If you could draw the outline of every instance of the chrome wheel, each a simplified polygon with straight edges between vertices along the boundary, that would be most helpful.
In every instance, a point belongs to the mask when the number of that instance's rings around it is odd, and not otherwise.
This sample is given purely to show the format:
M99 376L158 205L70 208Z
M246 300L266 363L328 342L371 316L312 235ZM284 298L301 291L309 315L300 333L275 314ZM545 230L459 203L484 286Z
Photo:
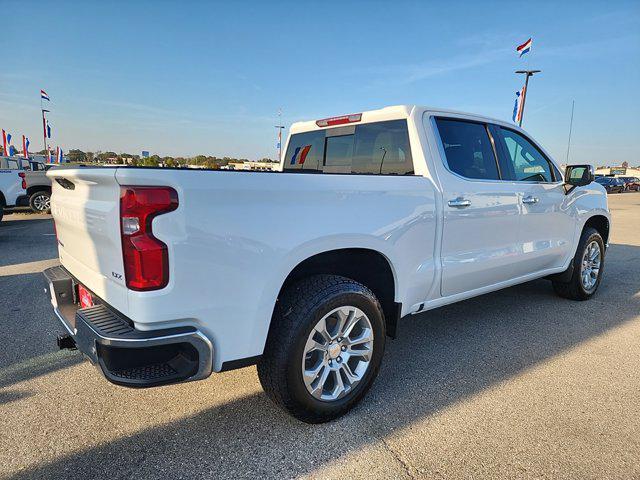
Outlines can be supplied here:
M581 268L581 277L582 285L586 291L591 291L595 286L597 282L601 266L601 251L599 243L593 240L586 248L583 256Z
M363 379L369 367L372 356L374 337L372 326L370 320L362 310L353 306L344 306L335 309L324 316L314 327L307 339L302 360L302 372L304 383L309 393L318 400L331 401L344 397Z
M50 206L50 197L44 193L33 198L33 205L37 211L45 211L49 210Z

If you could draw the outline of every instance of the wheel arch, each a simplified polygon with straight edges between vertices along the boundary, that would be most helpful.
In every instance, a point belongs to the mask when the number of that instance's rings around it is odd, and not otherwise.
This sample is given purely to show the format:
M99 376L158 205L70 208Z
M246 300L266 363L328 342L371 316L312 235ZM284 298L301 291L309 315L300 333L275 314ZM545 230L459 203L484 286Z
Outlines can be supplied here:
M27 187L26 194L30 197L35 193L43 191L48 193L51 194L52 192L52 187L49 185L39 185L35 186L31 186Z
M587 228L593 228L599 232L603 239L605 246L608 245L609 236L610 232L610 223L608 218L603 215L597 214L588 218L584 224L581 233Z
M394 338L396 334L397 325L401 312L401 304L395 301L397 281L394 270L390 261L384 254L376 250L368 248L341 248L317 253L301 261L292 269L283 282L278 294L279 298L287 287L301 279L312 275L321 274L341 275L359 282L371 289L380 302L383 310L387 335Z

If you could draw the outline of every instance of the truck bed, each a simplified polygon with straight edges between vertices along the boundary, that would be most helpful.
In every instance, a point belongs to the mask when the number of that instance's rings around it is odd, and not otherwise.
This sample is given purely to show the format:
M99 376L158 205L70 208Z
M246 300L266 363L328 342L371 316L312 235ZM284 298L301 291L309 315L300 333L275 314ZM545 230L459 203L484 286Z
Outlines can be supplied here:
M61 264L100 298L108 298L111 305L133 321L138 331L192 325L205 332L214 342L217 337L225 338L225 343L217 346L213 370L220 370L222 362L261 354L278 290L289 273L301 261L323 251L344 248L370 248L387 256L398 269L407 269L397 276L411 282L406 285L396 285L406 298L398 300L408 306L423 298L433 279L436 211L436 191L430 180L419 176L342 175L338 174L304 175L293 173L118 167L101 168L55 169L47 174L54 180L52 210L56 224ZM178 194L179 208L153 219L153 234L169 247L169 285L158 291L138 292L127 289L124 282L119 209L120 186L171 186Z

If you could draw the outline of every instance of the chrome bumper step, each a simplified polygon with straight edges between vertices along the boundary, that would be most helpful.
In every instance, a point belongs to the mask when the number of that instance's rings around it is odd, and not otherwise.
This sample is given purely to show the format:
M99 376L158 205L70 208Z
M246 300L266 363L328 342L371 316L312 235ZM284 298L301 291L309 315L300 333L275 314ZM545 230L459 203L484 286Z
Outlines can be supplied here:
M131 320L105 303L99 303L91 307L79 308L76 304L76 286L78 282L61 265L44 271L55 314L74 341L76 347L94 363L98 365L107 379L116 384L131 387L149 387L184 381L198 380L209 376L212 370L213 350L211 343L207 337L194 327L189 326L149 331L137 330Z

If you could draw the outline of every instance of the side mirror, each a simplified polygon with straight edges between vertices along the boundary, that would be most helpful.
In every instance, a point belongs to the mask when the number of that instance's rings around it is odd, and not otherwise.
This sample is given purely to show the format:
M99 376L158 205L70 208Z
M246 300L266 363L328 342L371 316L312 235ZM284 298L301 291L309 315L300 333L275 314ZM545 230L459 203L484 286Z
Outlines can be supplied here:
M591 183L595 180L595 174L591 165L572 165L566 167L564 180L565 186L569 186L567 193L571 190L576 187L589 185Z

